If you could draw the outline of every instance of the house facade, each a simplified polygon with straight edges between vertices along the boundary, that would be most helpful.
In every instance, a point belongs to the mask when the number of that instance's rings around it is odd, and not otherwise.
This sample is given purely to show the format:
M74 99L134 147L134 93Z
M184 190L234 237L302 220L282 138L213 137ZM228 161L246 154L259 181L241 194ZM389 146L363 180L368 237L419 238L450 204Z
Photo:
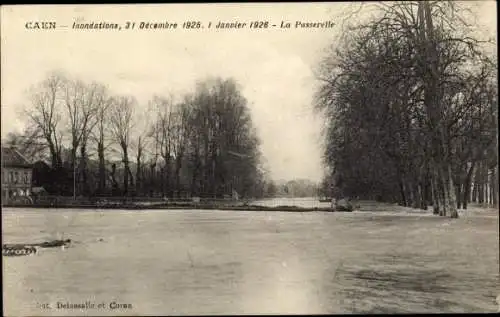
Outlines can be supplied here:
M12 147L2 147L1 166L2 192L2 201L7 202L14 200L18 197L25 197L31 195L32 171L32 164L16 149Z

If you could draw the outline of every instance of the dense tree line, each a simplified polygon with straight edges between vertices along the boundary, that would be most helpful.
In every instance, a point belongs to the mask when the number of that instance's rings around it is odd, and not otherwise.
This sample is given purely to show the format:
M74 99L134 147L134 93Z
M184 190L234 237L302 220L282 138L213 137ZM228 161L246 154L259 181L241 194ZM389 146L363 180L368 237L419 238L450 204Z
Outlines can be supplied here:
M321 65L320 72L321 85L317 98L318 109L326 114L328 124L325 133L326 139L324 157L329 172L323 184L335 196L354 196L398 203L402 205L425 209L432 204L435 214L458 217L457 208L466 208L470 200L498 205L498 168L497 99L496 64L482 51L482 43L472 36L469 25L460 17L455 2L421 2L378 3L378 13L366 23L353 27Z
M231 79L211 78L198 82L193 92L182 96L153 96L147 105L140 105L134 96L113 96L106 86L95 82L84 82L59 73L54 73L30 89L30 103L25 110L26 128L23 134L11 133L4 142L18 147L25 155L34 159L45 159L50 167L49 183L44 184L47 190L54 194L86 196L105 195L132 195L174 197L185 196L222 197L236 193L241 197L256 197L263 196L267 174L262 167L258 138L248 109L247 102L235 80Z

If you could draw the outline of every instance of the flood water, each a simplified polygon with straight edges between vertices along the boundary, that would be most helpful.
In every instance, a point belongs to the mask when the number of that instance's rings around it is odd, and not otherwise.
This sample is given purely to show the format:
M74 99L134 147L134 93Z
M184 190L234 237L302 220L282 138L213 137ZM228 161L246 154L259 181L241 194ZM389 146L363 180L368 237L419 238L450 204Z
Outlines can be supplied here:
M494 300L499 295L498 212L488 212L466 215L456 220L425 214L377 210L350 213L189 210L160 210L152 211L23 209L2 208L3 243L39 242L57 238L72 239L72 245L65 249L41 249L36 255L17 257L3 257L4 315L152 315L265 314L366 313L495 312L498 307ZM78 309L64 308L61 303L86 303L89 307ZM113 302L128 305L117 309L109 306Z

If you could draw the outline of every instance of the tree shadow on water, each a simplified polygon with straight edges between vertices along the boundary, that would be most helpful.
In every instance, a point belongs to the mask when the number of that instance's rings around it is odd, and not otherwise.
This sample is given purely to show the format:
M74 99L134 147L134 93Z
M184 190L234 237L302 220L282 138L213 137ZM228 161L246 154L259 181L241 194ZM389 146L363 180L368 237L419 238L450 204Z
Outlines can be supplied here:
M341 306L341 310L353 313L383 314L406 313L458 312L463 311L477 311L477 307L469 307L464 303L449 300L455 297L452 290L454 276L442 270L421 269L414 267L402 268L389 265L387 267L367 268L342 266L336 270L334 279L330 281L329 286L325 284L324 292L329 292L333 289L337 290L335 295L330 293Z
M393 271L391 272L377 271L369 269L346 273L359 281L364 281L366 286L372 289L393 290L410 291L430 293L448 293L448 287L445 286L452 277L451 275L444 272L417 271L413 269L406 271Z

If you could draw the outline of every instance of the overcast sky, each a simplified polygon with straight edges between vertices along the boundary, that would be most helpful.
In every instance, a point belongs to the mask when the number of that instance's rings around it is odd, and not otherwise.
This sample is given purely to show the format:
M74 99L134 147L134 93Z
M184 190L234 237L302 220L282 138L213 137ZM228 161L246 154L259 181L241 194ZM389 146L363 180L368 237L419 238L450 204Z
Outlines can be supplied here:
M143 106L155 94L178 94L192 90L196 80L212 75L235 78L242 86L244 95L248 99L255 126L262 141L262 151L274 179L308 178L319 181L322 175L320 129L322 122L312 111L312 99L317 83L312 72L323 51L336 38L338 27L331 29L214 30L137 30L133 31L56 29L43 31L26 30L25 23L29 21L54 21L58 24L71 26L77 18L82 17L87 22L103 22L123 24L127 21L144 22L182 22L192 20L204 23L263 20L279 25L283 21L322 22L328 20L333 22L348 5L341 3L256 4L232 4L89 6L28 6L2 7L1 24L1 125L2 136L11 131L23 129L22 119L17 116L17 109L25 103L25 90L45 77L48 72L58 69L83 79L94 80L107 84L114 93L134 94ZM488 31L496 32L496 11L494 2L480 4L481 22L489 27Z

